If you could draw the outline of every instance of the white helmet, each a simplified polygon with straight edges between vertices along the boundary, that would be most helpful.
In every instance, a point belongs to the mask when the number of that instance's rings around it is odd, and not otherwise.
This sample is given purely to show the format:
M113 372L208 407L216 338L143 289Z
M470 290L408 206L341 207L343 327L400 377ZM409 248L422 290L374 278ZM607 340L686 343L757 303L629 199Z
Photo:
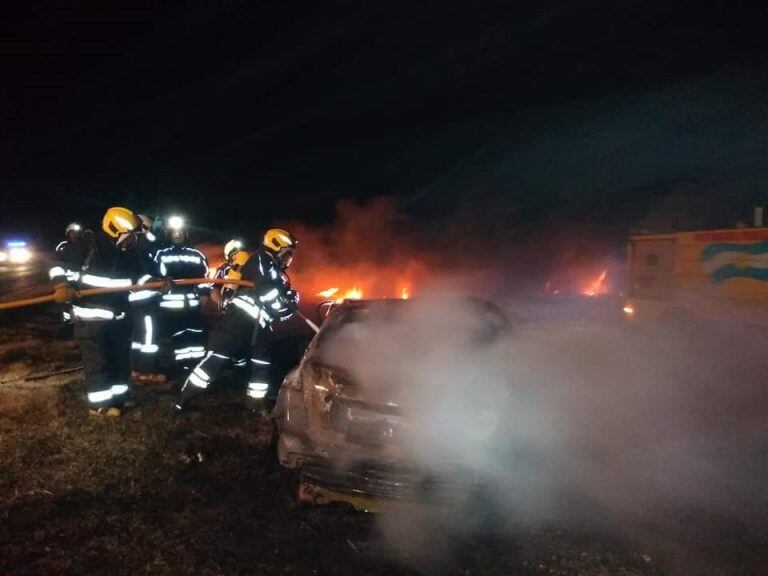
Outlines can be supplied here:
M239 251L243 248L243 244L240 240L232 239L224 245L224 255L226 259L229 259L235 252Z
M82 231L82 227L79 223L73 222L68 224L65 230L65 233L68 234L71 232L80 232Z

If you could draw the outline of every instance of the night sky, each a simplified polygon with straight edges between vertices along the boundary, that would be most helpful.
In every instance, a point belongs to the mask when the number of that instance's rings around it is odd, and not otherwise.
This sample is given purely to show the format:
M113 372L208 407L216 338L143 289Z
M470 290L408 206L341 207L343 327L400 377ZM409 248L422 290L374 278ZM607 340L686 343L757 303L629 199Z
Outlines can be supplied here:
M603 225L629 226L664 208L694 204L697 217L725 219L748 213L751 202L768 198L768 45L765 32L768 11L758 3L731 1L709 8L701 2L598 1L520 2L270 2L224 0L203 2L26 2L4 3L0 11L1 113L0 184L5 205L0 222L5 229L56 232L72 219L92 219L114 202L157 214L178 208L211 232L256 227L291 217L319 224L329 221L337 200L395 196L408 214L433 222L446 217L491 218L510 226L573 219Z

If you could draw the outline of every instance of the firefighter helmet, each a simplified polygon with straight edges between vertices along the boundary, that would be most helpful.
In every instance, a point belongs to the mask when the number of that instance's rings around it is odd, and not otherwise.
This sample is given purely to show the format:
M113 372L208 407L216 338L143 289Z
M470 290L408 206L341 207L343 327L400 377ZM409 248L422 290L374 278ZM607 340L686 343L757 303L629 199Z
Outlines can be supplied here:
M268 230L265 234L263 240L263 245L274 253L279 253L287 249L292 250L296 248L298 242L294 236L289 232L283 229L274 228Z
M136 214L141 224L141 228L145 238L150 242L155 242L157 238L153 232L154 224L154 220L147 215L143 214Z
M144 231L148 231L152 229L153 225L153 221L148 215L142 214L137 214L137 217L141 223L141 226Z
M273 255L280 269L284 271L291 265L293 257L293 253L298 243L295 237L289 232L283 229L274 228L267 231L263 240L263 244Z
M129 209L122 207L111 207L106 212L103 218L102 227L105 233L120 243L131 233L135 231L139 226L139 221L135 214Z
M77 233L81 232L82 228L80 224L76 222L72 222L67 225L67 226L65 230L65 234L67 234L67 235L72 232Z
M228 261L232 255L236 252L242 250L244 244L239 240L233 239L225 244L224 249L224 256Z

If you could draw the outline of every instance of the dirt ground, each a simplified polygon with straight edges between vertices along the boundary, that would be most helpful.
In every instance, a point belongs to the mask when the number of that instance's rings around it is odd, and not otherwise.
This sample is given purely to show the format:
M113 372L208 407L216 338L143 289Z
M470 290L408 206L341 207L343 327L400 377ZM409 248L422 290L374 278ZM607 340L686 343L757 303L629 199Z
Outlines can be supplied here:
M77 351L69 340L56 337L51 315L30 319L18 316L4 318L0 333L0 575L28 574L223 574L372 575L430 573L464 575L516 574L621 576L675 574L643 550L620 544L613 538L547 528L512 530L509 534L488 533L460 536L430 551L429 536L411 548L383 537L377 517L338 505L315 507L296 504L297 479L276 465L270 449L272 423L266 418L246 411L234 390L207 398L191 416L174 418L168 412L171 395L165 386L136 388L134 408L121 419L97 419L86 414L82 372L28 382L25 377L78 365Z

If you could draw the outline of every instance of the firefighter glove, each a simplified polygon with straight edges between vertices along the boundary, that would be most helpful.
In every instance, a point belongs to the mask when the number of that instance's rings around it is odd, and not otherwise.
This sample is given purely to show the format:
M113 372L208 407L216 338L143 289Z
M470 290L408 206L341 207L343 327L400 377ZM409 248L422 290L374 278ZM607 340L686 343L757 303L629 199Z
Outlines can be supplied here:
M75 295L75 291L65 282L57 284L54 288L54 301L57 303L65 303L69 302L73 299Z
M163 286L158 289L166 293L171 291L174 287L172 279L167 277L153 277L148 280L147 283L159 283Z

